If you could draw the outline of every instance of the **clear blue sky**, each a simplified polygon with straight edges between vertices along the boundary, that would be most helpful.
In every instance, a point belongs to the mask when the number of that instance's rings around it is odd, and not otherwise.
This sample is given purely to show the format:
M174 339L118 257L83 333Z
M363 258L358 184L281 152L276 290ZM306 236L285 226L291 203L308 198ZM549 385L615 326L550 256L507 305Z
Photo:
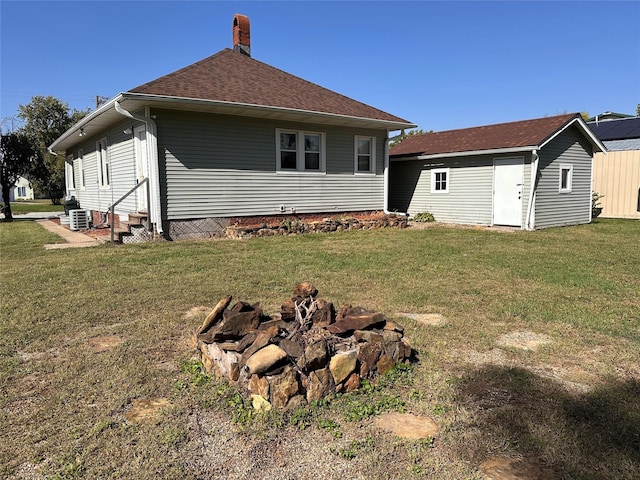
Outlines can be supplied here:
M80 110L92 106L96 95L111 97L232 46L231 24L236 12L250 17L252 56L263 62L416 123L425 130L442 130L524 119L584 110L593 115L607 110L633 114L640 99L640 2L546 1L528 2L326 1L322 2L216 1L1 1L1 119L16 115L19 104L28 104L34 95L51 95Z

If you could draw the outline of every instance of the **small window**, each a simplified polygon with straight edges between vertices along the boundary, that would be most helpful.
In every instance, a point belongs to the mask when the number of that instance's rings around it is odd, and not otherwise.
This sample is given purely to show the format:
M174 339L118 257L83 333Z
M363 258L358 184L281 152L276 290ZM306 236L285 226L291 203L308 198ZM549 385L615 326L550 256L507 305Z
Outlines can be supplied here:
M324 134L320 133L297 131L289 131L277 129L277 171L282 172L290 171L293 172L320 172L324 171Z
M107 152L106 139L102 139L96 143L97 166L98 172L98 181L100 188L108 188L110 185L110 168Z
M561 193L570 193L572 190L573 165L560 165L559 191Z
M18 197L26 197L26 187L22 186L19 186L18 189Z
M449 169L447 168L445 169L435 169L431 171L431 193L449 193Z
M365 137L355 136L355 164L354 169L356 173L375 173L375 137Z
M78 149L78 157L77 155L78 163L79 179L80 183L80 187L81 189L85 189L86 183L86 178L84 166L83 151L81 148L79 151Z

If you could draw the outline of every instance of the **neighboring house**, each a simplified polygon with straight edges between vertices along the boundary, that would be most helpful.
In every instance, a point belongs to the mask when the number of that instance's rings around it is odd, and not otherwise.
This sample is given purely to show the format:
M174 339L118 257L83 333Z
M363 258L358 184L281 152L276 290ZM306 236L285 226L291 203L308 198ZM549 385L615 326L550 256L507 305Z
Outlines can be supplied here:
M596 153L594 160L593 190L604 196L600 200L603 217L640 219L640 117L626 117L626 118L593 122L588 123L589 127L603 143L607 149L607 154Z
M578 113L544 118L410 136L390 150L390 208L413 215L422 212L431 212L437 221L473 225L501 225L533 229L591 222L591 186L592 160L594 152L604 151L604 147L588 128Z
M34 191L31 184L27 178L20 176L16 182L15 186L10 189L10 202L25 200L34 200Z
M75 196L82 209L93 211L96 219L139 182L148 179L149 196L141 186L114 209L122 221L135 212L147 212L158 234L173 239L195 234L210 235L216 233L234 217L378 210L387 208L388 138L390 132L416 126L407 121L294 76L250 57L249 19L237 14L233 21L233 49L226 49L191 65L120 94L90 114L56 140L49 148L54 151L66 151L68 167L67 194Z

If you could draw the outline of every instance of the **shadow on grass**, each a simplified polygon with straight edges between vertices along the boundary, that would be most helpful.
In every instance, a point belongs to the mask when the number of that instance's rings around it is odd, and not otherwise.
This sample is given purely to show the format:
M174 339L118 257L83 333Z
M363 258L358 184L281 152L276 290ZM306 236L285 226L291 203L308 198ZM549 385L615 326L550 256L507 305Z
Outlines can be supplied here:
M572 393L556 381L541 377L525 369L496 366L487 366L467 374L458 385L458 400L470 410L473 424L465 428L465 443L472 458L478 464L492 456L521 457L540 466L545 472L549 472L548 478L605 479L640 478L640 382L636 380L612 381L586 393Z

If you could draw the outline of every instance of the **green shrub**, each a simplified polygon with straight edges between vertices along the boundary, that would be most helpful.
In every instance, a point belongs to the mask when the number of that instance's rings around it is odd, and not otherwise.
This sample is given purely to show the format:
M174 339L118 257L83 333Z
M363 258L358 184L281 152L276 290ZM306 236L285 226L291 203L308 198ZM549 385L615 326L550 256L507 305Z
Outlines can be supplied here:
M416 214L413 218L414 221L419 222L436 222L435 218L432 213L428 212L421 212Z

